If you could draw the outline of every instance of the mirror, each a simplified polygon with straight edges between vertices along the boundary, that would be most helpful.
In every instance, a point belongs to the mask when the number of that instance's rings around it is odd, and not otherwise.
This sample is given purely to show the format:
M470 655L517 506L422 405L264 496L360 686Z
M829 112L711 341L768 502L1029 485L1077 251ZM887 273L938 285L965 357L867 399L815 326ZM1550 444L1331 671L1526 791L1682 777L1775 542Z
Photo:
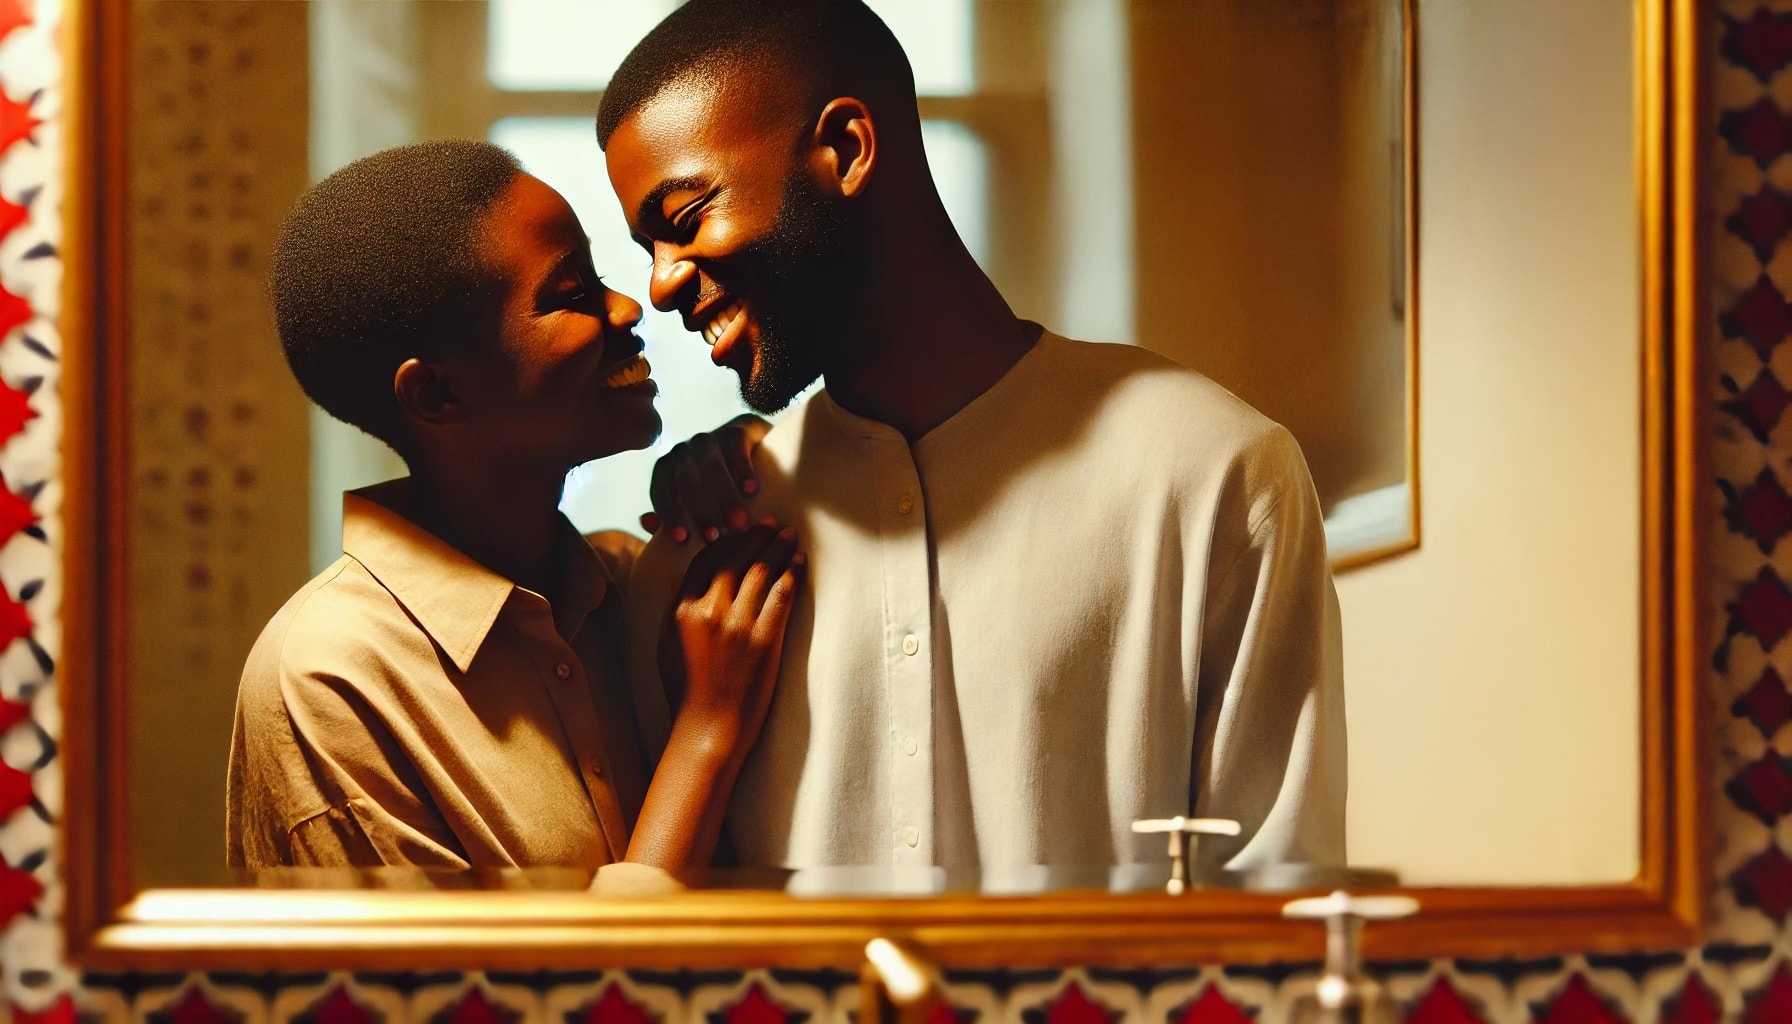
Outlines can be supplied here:
M961 235L1017 310L1070 337L1140 344L1200 369L1291 429L1306 453L1325 513L1343 612L1351 758L1350 859L1434 885L1622 885L1641 864L1643 578L1639 238L1635 179L1633 11L1627 2L1422 5L1410 19L1396 0L905 0L878 4L916 62L930 160ZM124 314L125 648L130 873L135 887L224 885L222 785L238 673L267 617L339 550L341 491L403 472L389 453L311 410L292 382L272 333L264 286L270 242L291 200L315 178L373 149L429 137L490 137L568 197L592 237L596 265L622 292L644 295L645 260L628 240L590 128L605 73L670 3L138 0L130 6ZM735 383L670 316L650 314L643 330L664 396L661 446L574 473L564 507L581 528L634 528L652 459L668 444L736 413ZM1416 25L1423 89L1412 121L1408 34Z

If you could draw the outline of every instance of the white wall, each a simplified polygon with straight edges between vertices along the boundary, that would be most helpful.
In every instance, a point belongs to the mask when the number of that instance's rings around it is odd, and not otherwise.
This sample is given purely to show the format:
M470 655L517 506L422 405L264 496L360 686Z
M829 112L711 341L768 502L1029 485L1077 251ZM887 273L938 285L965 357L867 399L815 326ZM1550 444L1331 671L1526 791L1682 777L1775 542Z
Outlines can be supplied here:
M1350 856L1359 864L1397 867L1414 883L1575 883L1628 880L1637 869L1639 817L1639 252L1634 182L1631 3L1623 0L1420 0L1419 423L1423 546L1411 555L1342 576L1351 752Z

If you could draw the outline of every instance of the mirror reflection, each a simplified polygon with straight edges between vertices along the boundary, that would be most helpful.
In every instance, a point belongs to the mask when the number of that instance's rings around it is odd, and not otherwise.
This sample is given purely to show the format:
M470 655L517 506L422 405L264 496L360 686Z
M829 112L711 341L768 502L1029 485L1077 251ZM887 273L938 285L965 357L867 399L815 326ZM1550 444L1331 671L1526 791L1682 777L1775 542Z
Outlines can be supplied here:
M1396 1L1162 4L940 1L875 4L913 69L912 99L890 105L862 39L838 73L868 78L863 116L821 109L763 54L729 74L680 75L664 53L638 71L625 104L611 73L676 3L154 1L138 6L132 49L132 470L133 844L139 885L228 883L261 864L710 864L709 882L839 891L1159 887L1173 872L1164 836L1135 834L1132 822L1199 813L1241 819L1244 835L1204 841L1187 870L1218 885L1343 863L1345 775L1338 613L1325 570L1409 545L1414 537L1403 25ZM655 462L756 406L775 427L744 469L691 460L693 485L661 488L659 537L641 553ZM365 180L280 249L280 225L306 189L372 153L447 138L497 144L435 148L362 168ZM331 350L402 333L415 368L363 378ZM752 478L748 530L705 495ZM1200 371L1268 419L1180 373L1161 385L1155 352ZM680 589L726 599L666 626ZM750 422L715 443L748 451L761 429ZM728 532L688 567L708 524ZM234 873L210 837L233 835ZM713 704L722 733L690 727Z

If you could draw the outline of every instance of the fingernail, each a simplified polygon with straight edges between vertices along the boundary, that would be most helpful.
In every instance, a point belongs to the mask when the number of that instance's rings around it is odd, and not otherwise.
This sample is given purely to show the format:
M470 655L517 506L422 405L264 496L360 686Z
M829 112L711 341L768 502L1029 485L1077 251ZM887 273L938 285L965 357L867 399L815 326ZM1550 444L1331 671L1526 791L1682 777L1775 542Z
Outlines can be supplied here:
M787 526L778 532L780 538L788 541L794 539L797 533L795 526Z
M758 492L759 486L755 479L749 478L742 482L741 489L746 495L753 495Z
M719 532L714 526L704 528L703 535L706 542L713 542L717 540L719 536Z
M688 532L683 526L676 526L671 532L672 539L677 543L683 543L688 537Z
M792 556L791 563L794 566L801 566L806 564L806 554L798 553Z
M729 512L729 520L731 528L738 531L744 531L749 525L749 518L744 508L736 507Z
M772 516L764 516L759 521L760 525L771 527L776 526L778 522L776 518Z

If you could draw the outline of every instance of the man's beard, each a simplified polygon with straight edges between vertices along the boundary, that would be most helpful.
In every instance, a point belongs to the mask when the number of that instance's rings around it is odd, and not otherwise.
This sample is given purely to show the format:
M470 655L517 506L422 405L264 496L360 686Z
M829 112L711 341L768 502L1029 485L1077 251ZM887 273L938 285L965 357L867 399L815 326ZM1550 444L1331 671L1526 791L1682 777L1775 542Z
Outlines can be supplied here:
M800 170L786 184L775 225L769 235L753 247L745 262L755 280L753 315L759 330L754 366L742 377L741 394L748 407L767 415L781 410L832 366L838 366L853 333L846 329L859 287L858 258L840 202L823 194Z

